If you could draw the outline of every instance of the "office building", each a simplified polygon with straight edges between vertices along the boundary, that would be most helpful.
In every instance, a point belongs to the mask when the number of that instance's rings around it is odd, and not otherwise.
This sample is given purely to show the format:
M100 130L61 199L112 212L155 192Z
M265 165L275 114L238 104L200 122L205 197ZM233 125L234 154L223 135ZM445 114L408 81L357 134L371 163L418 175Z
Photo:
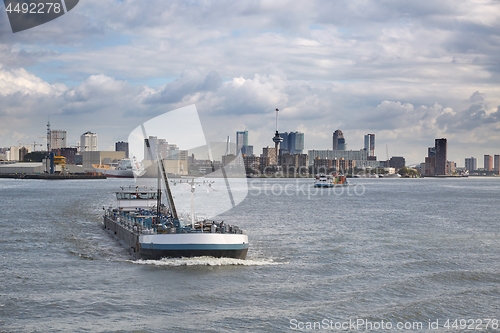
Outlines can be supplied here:
M446 175L448 174L447 151L447 140L446 138L443 138L439 139L435 139L436 162L435 169L435 175Z
M125 153L125 157L128 158L129 158L129 146L128 142L126 142L120 141L115 143L115 151L124 151Z
M89 131L81 135L80 140L80 152L93 151L98 151L98 139L97 134L96 134Z
M477 159L473 157L469 157L471 158L465 158L465 169L472 172L473 171L477 170Z
M484 170L488 172L491 171L493 171L493 159L491 155L484 155Z
M500 168L500 155L494 155L494 165L493 169L495 173L495 174L499 174Z
M364 148L368 155L369 156L375 156L374 149L375 151L375 134L366 134L364 137Z

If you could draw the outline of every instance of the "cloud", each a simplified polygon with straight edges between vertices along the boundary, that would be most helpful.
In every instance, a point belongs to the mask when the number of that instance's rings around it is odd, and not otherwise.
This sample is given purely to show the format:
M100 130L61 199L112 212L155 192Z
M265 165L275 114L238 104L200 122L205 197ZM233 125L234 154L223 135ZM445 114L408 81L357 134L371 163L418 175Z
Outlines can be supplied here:
M500 121L500 111L499 107L492 110L488 107L485 94L475 91L466 102L470 104L467 108L457 112L440 114L436 119L438 126L449 131L469 131L481 127L487 126L491 124L494 124Z

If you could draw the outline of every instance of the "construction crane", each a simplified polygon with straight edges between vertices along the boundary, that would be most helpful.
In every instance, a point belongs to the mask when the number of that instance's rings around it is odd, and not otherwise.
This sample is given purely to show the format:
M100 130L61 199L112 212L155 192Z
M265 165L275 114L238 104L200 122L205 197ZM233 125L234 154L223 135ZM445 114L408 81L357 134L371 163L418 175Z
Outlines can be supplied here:
M40 144L35 141L32 142L34 143L25 144L27 143L22 143L18 142L18 145L21 146L33 146L33 151L36 151L36 147L39 146L43 146L43 144Z

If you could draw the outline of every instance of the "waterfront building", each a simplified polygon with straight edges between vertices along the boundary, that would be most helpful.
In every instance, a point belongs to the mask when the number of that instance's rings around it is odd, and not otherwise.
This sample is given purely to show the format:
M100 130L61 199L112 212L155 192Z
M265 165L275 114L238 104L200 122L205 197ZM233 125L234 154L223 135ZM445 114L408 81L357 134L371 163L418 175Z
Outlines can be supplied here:
M405 165L405 158L400 156L394 156L390 158L389 163L389 167L394 168L397 170L403 168Z
M451 175L455 173L456 169L456 163L453 161L447 161L448 174Z
M469 157L471 158L465 158L465 169L471 172L477 170L477 159L473 157Z
M435 139L436 162L435 167L435 175L446 175L448 174L447 151L447 140L446 138L443 138L439 139Z
M98 149L98 135L89 131L81 135L80 140L80 152L97 151Z
M494 169L495 174L499 174L500 168L500 155L494 155L494 166L493 171Z
M51 150L54 149L66 148L67 146L66 139L67 141L67 132L64 130L51 130L50 133L50 146Z
M427 176L431 176L435 175L436 156L427 156L425 159L424 175Z
M126 142L120 141L115 143L115 151L124 151L125 153L125 157L128 158L129 158L129 146L128 142Z
M375 134L366 134L364 137L364 148L367 153L369 157L371 157L375 156L374 149L375 151Z
M488 172L491 171L493 171L493 159L491 155L484 155L484 170Z

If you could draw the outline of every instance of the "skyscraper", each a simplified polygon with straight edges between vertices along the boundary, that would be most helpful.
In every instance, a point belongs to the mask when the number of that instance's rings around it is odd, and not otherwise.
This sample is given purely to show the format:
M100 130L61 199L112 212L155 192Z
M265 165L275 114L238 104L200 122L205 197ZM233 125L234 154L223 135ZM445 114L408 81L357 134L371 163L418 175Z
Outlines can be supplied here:
M96 134L89 131L81 135L80 140L80 152L89 151L97 151L98 149L98 141L97 134Z
M120 141L115 143L115 151L124 151L125 153L125 157L128 158L129 158L129 146L128 142L126 142Z
M500 168L500 155L494 155L494 165L493 169L495 173L495 174L499 174Z
M282 139L283 137L283 141L280 146L280 154L289 153L293 155L296 154L302 154L304 147L304 133L298 132L284 132L279 134Z
M465 158L465 167L468 171L472 171L477 170L477 159L473 157L469 157L471 158Z
M492 171L493 169L493 159L491 155L484 155L484 170L487 171Z
M236 134L236 143L237 149L236 154L240 153L240 150L242 154L247 154L248 140L248 131L246 130L244 131L237 131Z
M436 160L435 173L437 175L447 175L448 173L447 154L447 140L446 138L443 138L439 139L435 139Z
M343 132L339 129L333 133L333 145L332 150L346 150L346 145L344 136Z
M364 136L364 148L367 153L367 156L375 156L374 149L375 151L375 134L368 134Z

